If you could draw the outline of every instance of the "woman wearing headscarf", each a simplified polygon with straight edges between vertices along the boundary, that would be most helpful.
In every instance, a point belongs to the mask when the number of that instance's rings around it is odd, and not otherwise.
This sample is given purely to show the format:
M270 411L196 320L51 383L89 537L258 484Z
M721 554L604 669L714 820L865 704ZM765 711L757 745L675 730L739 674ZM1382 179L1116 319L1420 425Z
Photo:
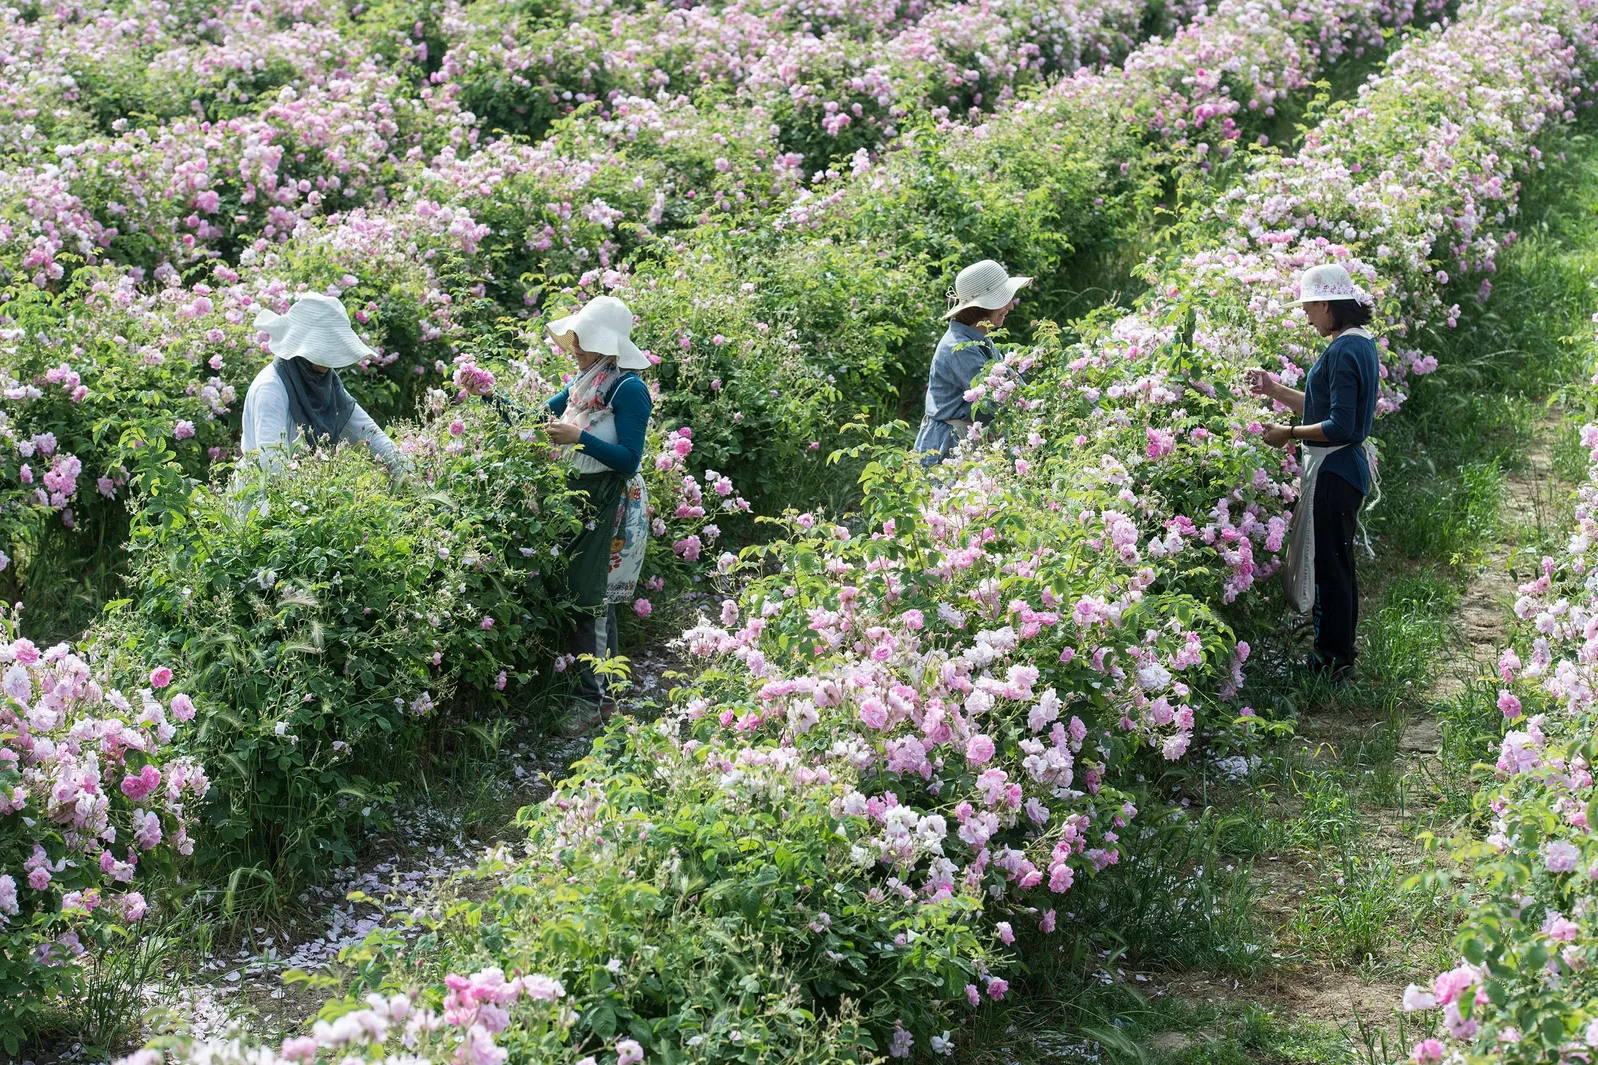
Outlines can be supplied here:
M955 304L944 317L951 322L938 345L931 364L924 403L924 417L916 437L915 451L924 453L923 464L930 466L946 458L973 423L972 403L964 398L975 377L997 358L997 350L988 334L1002 327L1006 315L1016 302L1016 294L1033 279L1029 277L1010 277L1004 267L992 260L982 260L958 272L953 292Z
M578 690L564 729L571 735L591 730L614 713L615 704L604 679L591 662L617 652L615 603L631 600L641 570L648 531L647 503L640 468L652 406L650 391L637 372L651 363L630 337L634 317L625 303L613 297L599 295L574 314L552 322L546 327L552 340L576 360L577 378L547 402L554 419L546 430L551 441L567 449L575 467L572 484L582 495L584 527L566 550L566 582L577 614L570 652L577 657Z
M242 452L254 456L268 472L281 468L287 448L302 436L319 441L365 443L395 476L410 468L408 459L347 391L337 371L377 354L356 336L341 301L323 294L301 294L284 315L262 308L255 320L255 327L268 336L268 348L275 358L251 381L243 409Z
M1333 338L1307 374L1303 392L1286 387L1260 368L1249 371L1251 389L1257 394L1276 400L1302 416L1300 425L1268 425L1263 436L1268 446L1291 448L1296 440L1304 443L1299 497L1283 579L1290 600L1298 610L1313 613L1316 650L1306 663L1307 670L1327 673L1340 682L1351 674L1356 653L1358 590L1354 550L1358 514L1373 484L1374 457L1368 439L1372 430L1380 376L1377 346L1366 327L1372 319L1371 298L1355 284L1343 265L1329 264L1309 268L1300 276L1298 304L1320 336Z

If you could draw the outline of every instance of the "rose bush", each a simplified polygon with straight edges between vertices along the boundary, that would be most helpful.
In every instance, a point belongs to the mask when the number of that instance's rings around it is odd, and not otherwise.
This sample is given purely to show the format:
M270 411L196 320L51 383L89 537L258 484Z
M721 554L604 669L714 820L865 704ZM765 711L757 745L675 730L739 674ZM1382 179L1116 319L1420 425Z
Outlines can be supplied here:
M20 633L17 618L0 616L0 909L0 1047L15 1056L40 1015L75 1001L84 978L83 959L113 943L120 929L135 927L154 903L143 892L153 872L168 872L195 847L189 831L209 786L205 769L190 757L176 756L174 740L192 729L196 708L188 693L173 689L173 669L144 662L133 700L115 686L103 665L62 643L42 650Z
M1515 608L1521 630L1499 658L1497 704L1505 723L1495 762L1496 778L1475 800L1487 832L1469 836L1453 850L1472 903L1456 936L1459 964L1406 991L1402 1007L1436 1025L1412 1050L1414 1061L1549 1062L1585 1057L1598 1042L1592 963L1598 947L1598 850L1592 833L1598 817L1592 767L1598 760L1594 737L1594 595L1591 554L1598 531L1598 426L1588 424L1578 434L1587 454L1586 479L1579 487L1568 539L1554 555L1542 557L1536 577L1521 585Z
M454 392L432 391L421 426L396 438L414 468L396 487L362 449L299 453L279 477L241 463L242 491L222 471L209 483L192 484L159 439L143 441L130 474L147 499L133 533L132 597L114 605L92 631L96 646L118 664L164 655L186 663L190 695L201 712L183 747L212 767L215 790L203 812L202 858L208 869L259 868L282 884L313 878L332 861L350 860L365 830L381 823L390 800L437 746L440 725L488 710L529 712L553 683L567 620L562 553L578 529L577 511L566 487L567 465L556 461L533 413L558 386L551 358L501 367L499 375L466 358L454 368ZM691 472L692 433L656 431L646 468L655 532L639 600L668 585L678 590L712 567L720 525L738 520L747 506L724 475Z

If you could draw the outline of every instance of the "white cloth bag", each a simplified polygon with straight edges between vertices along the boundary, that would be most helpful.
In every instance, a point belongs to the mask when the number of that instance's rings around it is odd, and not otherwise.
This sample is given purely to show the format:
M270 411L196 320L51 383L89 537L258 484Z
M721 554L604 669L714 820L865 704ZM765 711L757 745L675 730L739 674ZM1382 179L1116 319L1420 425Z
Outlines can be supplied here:
M1378 460L1373 444L1368 439L1360 444L1318 445L1305 443L1299 504L1295 510L1289 548L1280 573L1290 604L1301 613L1309 613L1313 608L1315 600L1314 497L1321 466L1327 456L1346 447L1360 446L1365 452L1372 479L1372 495L1360 510L1369 510L1379 499L1377 466Z
M1302 614L1312 611L1315 599L1314 495L1321 465L1328 455L1350 445L1321 446L1304 444L1304 463L1301 474L1301 491L1292 526L1289 549L1281 571L1283 585L1291 605Z

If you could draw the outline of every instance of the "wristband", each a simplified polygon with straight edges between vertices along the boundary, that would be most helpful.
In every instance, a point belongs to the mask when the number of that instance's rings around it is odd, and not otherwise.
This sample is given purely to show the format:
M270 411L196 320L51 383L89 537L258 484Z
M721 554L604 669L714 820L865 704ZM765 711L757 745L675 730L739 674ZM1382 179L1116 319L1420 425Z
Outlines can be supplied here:
M1294 425L1289 425L1289 438L1295 441L1299 439L1296 432L1298 426Z

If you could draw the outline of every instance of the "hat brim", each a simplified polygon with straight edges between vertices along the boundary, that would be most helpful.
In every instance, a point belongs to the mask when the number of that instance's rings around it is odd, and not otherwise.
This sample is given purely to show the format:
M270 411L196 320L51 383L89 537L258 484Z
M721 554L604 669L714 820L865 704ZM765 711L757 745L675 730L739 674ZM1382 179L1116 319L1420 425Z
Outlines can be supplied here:
M263 308L254 319L255 328L268 336L267 348L274 357L286 359L301 358L313 364L331 369L339 369L355 365L368 358L375 358L378 353L366 344L347 326L332 337L323 332L319 343L310 343L310 338L303 338L291 345L286 336L288 317Z
M987 310L997 310L1010 304L1020 290L1030 284L1033 278L1029 276L1010 277L1004 285L987 294L958 304L949 310L943 317L948 319L967 309L976 308Z
M352 346L330 352L324 348L312 352L303 350L286 353L272 352L282 358L301 358L313 364L331 369L340 369L355 365L377 354L374 350L362 343L357 338Z
M548 323L546 330L555 344L569 354L575 354L575 343L580 341L585 351L616 359L619 369L645 369L651 365L646 355L629 338L609 328L588 323L580 323L578 315L572 315ZM580 335L577 328L579 323L586 327L587 336Z

